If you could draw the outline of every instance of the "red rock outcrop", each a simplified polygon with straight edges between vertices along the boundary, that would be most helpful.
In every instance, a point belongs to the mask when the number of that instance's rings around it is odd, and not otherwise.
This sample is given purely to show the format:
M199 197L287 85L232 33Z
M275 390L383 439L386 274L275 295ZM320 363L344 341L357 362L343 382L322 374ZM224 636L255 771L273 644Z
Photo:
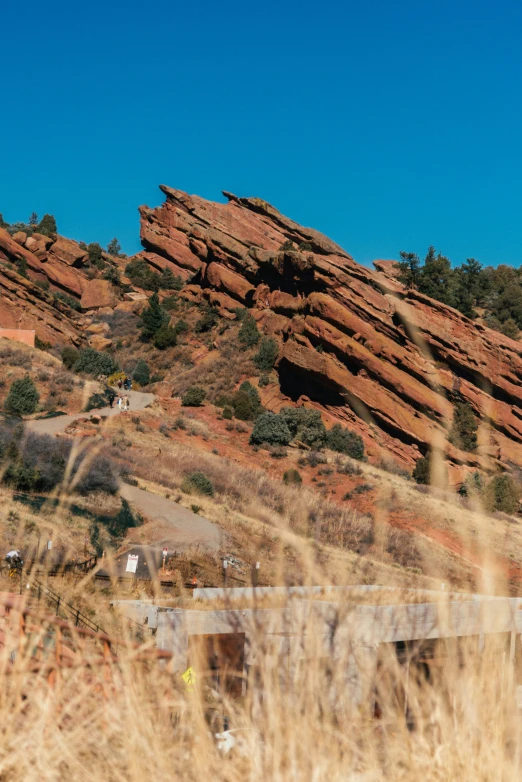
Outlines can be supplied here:
M280 344L277 368L283 398L319 407L333 420L345 421L362 433L371 456L390 456L411 467L415 460L434 446L444 448L452 464L493 469L499 464L522 463L522 345L470 320L455 310L404 287L398 282L393 261L376 261L377 272L357 264L346 251L315 230L301 227L258 198L240 198L225 192L229 203L213 203L162 185L167 201L156 209L141 206L142 257L158 269L166 265L191 283L182 294L196 302L203 297L230 314L236 306L249 306L264 332L275 334ZM447 442L455 402L467 400L485 425L479 433L479 447L474 454L461 452Z
M43 342L54 344L72 343L76 344L80 343L78 328L67 314L51 304L50 296L28 279L7 268L1 268L0 273L0 324L3 328L24 329L34 329L38 338Z
M82 310L97 309L104 307L114 307L117 303L118 299L116 291L109 281L102 279L94 279L85 283L81 299L81 306Z

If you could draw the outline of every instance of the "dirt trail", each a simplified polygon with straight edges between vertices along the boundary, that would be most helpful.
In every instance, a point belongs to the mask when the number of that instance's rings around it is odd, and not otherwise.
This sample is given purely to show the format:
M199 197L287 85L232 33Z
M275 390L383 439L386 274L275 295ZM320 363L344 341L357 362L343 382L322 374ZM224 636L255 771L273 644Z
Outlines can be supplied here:
M107 407L100 409L93 410L88 413L81 413L70 415L59 416L52 418L30 421L26 423L27 428L39 433L54 435L65 430L71 424L76 420L80 418L87 418L93 415L99 415L107 417L111 417L128 413L122 413L115 403L113 408ZM129 396L130 413L144 409L154 400L154 395L150 393L146 393L138 391L129 391L124 393Z
M152 548L167 544L174 550L182 550L199 544L213 551L219 550L221 533L215 524L172 501L160 496L133 486L122 484L120 488L120 495L133 505L138 512L151 519L158 528L158 540L150 544ZM129 414L121 412L116 406L94 410L89 413L59 416L58 417L27 422L27 429L43 434L55 435L63 431L77 419L97 415L109 417ZM152 403L155 398L153 394L136 391L129 391L130 412L142 410Z

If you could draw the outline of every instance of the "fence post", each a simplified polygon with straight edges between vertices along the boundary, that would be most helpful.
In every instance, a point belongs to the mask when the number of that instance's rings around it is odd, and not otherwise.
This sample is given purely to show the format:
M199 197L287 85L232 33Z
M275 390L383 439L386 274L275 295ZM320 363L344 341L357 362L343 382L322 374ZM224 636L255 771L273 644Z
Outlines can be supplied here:
M77 610L75 624L75 626L78 626L79 622L79 618L80 612L78 608Z
M38 585L38 602L40 601L41 597L41 587L39 583Z
M60 604L60 601L61 599L59 595L57 599L56 612L56 616L58 616Z

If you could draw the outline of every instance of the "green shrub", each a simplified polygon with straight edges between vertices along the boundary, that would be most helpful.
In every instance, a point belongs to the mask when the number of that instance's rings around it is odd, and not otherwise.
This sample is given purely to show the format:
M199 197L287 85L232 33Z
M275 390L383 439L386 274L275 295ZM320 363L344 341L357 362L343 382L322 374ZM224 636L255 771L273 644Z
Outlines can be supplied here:
M270 383L270 379L268 375L266 374L262 374L259 379L259 380L258 384L260 388L266 387Z
M257 328L256 321L250 313L246 312L242 318L242 325L238 335L238 339L245 348L253 347L258 344L260 338L260 334Z
M16 264L18 272L22 277L27 278L28 278L27 269L27 260L23 257L16 261Z
M327 433L327 445L330 449L347 455L354 459L361 460L364 458L364 443L361 437L357 434L343 427L339 424L335 424Z
M61 358L64 365L68 370L72 370L77 361L79 357L79 351L75 348L71 346L65 346L62 350L61 354Z
M179 308L179 298L177 294L173 294L163 299L162 304L163 308L169 312L173 311L177 311Z
M412 475L417 484L430 485L430 461L428 457L420 457L416 462Z
M279 250L282 251L291 251L295 250L295 246L291 240L286 240L285 242L280 245Z
M232 399L232 404L236 418L243 421L254 420L262 411L259 394L257 390L249 381L244 381Z
M262 371L270 371L274 366L278 353L278 345L275 339L264 337L261 341L258 351L253 358L253 360L258 369Z
M136 259L125 266L125 273L136 287L142 288L146 290L157 292L160 287L160 278L158 274L154 272L144 260Z
M182 289L184 283L181 277L173 274L169 268L164 268L160 275L159 284L161 289L166 290L174 290L178 291Z
M477 446L477 435L478 423L471 407L468 403L462 402L456 404L451 429L449 435L449 441L458 448L464 451L470 452L475 450Z
M250 437L250 444L255 445L259 445L265 443L273 445L288 445L291 439L291 434L285 419L280 415L270 412L264 412L256 419L252 433Z
M227 420L231 420L233 418L234 414L233 408L227 405L223 408L222 415L223 419Z
M434 463L434 456L431 452L428 456L419 458L416 463L412 475L417 484L432 485L442 488L447 488L448 482L448 472L447 467L441 454L437 459L435 463L436 470L433 469Z
M177 336L178 336L189 331L189 327L187 323L182 319L178 320L180 321L177 321L173 328Z
M281 410L281 415L286 422L293 438L317 450L326 444L327 436L326 429L322 420L320 411L304 408L305 407L295 408L286 407Z
M60 291L53 293L53 300L56 302L60 302L77 311L80 311L81 307L80 302L67 294Z
M204 333L209 331L217 324L219 316L217 309L208 305L201 306L202 315L195 325L195 333Z
M49 214L45 214L36 229L37 233L50 237L51 237L57 234L57 225L54 216Z
M166 323L155 333L153 340L154 346L159 350L164 350L170 347L174 347L177 343L177 335L176 330Z
M518 507L520 496L520 492L516 484L509 474L504 473L493 478L487 486L485 490L485 505L488 511L498 511L510 514L514 514Z
M26 375L24 378L16 380L12 383L10 390L5 402L5 409L11 413L18 416L29 415L35 412L40 398L39 394L30 376Z
M475 470L475 472L467 476L465 480L461 485L459 489L459 494L464 497L480 497L484 491L485 487L483 478L479 472Z
M74 371L89 374L96 376L101 375L109 376L118 370L118 365L110 355L106 353L97 351L92 348L88 347L81 350L77 360L74 365Z
M211 497L214 496L214 487L211 480L203 473L199 471L196 471L186 476L182 482L181 489L186 493L194 493Z
M89 398L86 404L85 408L85 412L88 412L94 409L101 409L107 407L107 399L105 395L100 393L93 393Z
M182 397L182 406L187 407L191 406L196 407L201 406L206 396L206 391L202 388L198 386L190 386Z
M283 483L287 485L297 485L302 484L302 478L298 470L294 468L287 470L283 475Z
M145 386L149 384L150 380L150 370L148 364L144 360L140 358L137 363L133 373L133 379L141 386Z
M35 284L37 287L45 292L49 292L50 285L48 280L36 280Z
M96 266L97 268L102 269L105 264L102 257L102 248L100 244L96 242L91 242L87 247L89 261L92 266Z
M104 279L110 282L114 285L119 286L121 283L120 275L119 271L117 267L111 264L109 264L103 274L103 279Z

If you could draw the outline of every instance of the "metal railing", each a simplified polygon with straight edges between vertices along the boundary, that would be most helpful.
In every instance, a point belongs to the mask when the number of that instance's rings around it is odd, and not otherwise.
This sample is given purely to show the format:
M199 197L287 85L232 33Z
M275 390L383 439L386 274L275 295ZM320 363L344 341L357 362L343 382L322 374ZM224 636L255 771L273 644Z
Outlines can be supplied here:
M33 577L30 582L32 587L37 590L37 598L39 602L43 596L52 604L55 609L56 616L59 615L60 609L73 620L76 627L82 626L97 633L106 633L101 626L96 623L80 611L80 609L70 604L60 595L56 593L37 579Z

